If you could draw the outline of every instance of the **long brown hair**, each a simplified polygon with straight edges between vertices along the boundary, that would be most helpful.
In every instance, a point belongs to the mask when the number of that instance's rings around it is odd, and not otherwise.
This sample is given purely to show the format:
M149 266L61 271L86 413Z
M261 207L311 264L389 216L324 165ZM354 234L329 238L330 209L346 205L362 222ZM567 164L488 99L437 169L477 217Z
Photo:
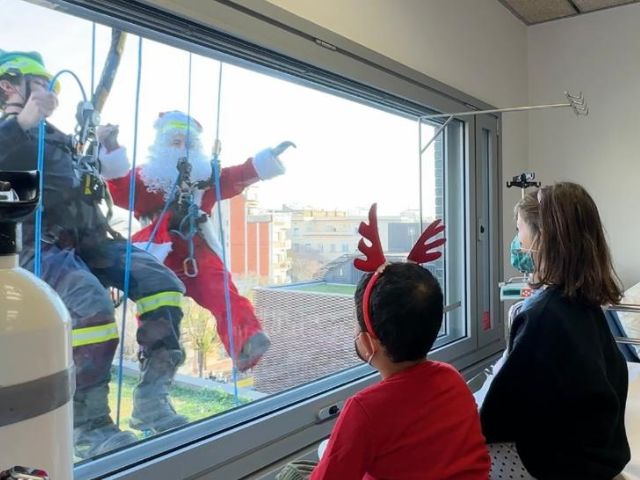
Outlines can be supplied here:
M601 305L619 302L622 296L621 285L612 265L610 253L597 207L588 192L580 185L569 182L561 182L551 186L543 187L538 195L540 218L540 235L537 254L538 266L538 285L557 286L565 297L581 301L593 305Z

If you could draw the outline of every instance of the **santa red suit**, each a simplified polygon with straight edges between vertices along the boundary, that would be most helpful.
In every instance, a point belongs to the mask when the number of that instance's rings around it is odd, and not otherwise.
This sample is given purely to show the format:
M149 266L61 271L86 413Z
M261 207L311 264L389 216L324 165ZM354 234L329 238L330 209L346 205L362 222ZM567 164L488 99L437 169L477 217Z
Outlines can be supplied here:
M270 341L262 329L249 300L240 295L222 261L219 245L209 216L217 200L214 187L195 190L193 201L206 216L206 221L200 224L198 233L193 236L193 254L197 267L197 275L193 277L192 267L184 263L190 256L190 243L174 231L182 220L177 210L170 207L161 215L172 191L178 177L177 160L187 156L191 169L190 176L192 181L202 181L212 185L210 161L203 152L199 139L202 129L195 120L180 112L162 113L154 125L157 131L156 141L150 149L148 162L135 170L135 191L134 214L136 218L152 219L150 223L132 237L134 245L147 250L175 272L185 284L186 294L212 313L216 320L218 334L227 352L231 355L224 287L226 274L229 289L235 364L241 372L256 364L269 347ZM284 173L284 168L278 157L283 148L263 150L242 164L220 169L220 199L228 199L242 193L249 185ZM102 154L102 170L115 204L123 208L129 209L129 189L132 172L123 147Z

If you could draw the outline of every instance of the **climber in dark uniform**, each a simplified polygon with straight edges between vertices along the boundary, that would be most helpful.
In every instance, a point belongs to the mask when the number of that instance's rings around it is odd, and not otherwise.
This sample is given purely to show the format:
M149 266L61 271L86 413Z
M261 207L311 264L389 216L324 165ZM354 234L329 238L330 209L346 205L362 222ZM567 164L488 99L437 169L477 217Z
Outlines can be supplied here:
M136 442L136 435L120 430L113 422L108 404L108 396L111 367L118 341L113 302L105 286L124 290L127 242L112 231L99 205L103 198L95 193L101 191L100 172L81 163L72 136L66 135L47 122L45 129L43 209L41 235L41 277L59 294L69 311L73 322L73 352L76 369L76 392L74 398L74 440L77 457L86 458ZM138 316L137 340L140 346L141 376L135 390L131 427L156 433L185 425L187 418L175 412L168 398L168 388L184 356L179 341L183 284L172 272L150 254L132 247L128 295L136 303ZM51 115L58 105L56 84L53 91L47 91L52 76L46 71L41 56L35 52L0 52L0 170L36 170L37 162L39 121ZM35 222L33 217L24 223L23 236L24 247L20 259L21 266L33 271L35 255L34 244Z

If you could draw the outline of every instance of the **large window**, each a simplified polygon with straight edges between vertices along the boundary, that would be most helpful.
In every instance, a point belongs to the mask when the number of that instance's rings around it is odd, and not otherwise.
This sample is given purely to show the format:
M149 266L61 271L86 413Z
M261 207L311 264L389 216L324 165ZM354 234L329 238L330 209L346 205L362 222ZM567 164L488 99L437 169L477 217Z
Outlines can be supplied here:
M500 317L492 296L495 273L499 256L494 255L499 225L495 219L497 166L494 117L481 124L453 120L428 150L418 155L419 139L429 139L439 125L419 122L419 116L440 109L460 109L465 100L438 93L406 75L394 75L391 68L344 55L331 70L322 53L315 59L274 53L276 45L256 45L133 2L105 2L55 2L63 11L16 0L3 4L3 17L31 19L29 37L20 22L7 23L0 32L3 49L40 52L49 72L74 71L90 97L98 85L116 28L126 33L118 65L101 114L101 125L118 125L118 143L97 164L116 204L111 210L105 200L99 207L124 240L98 239L112 246L103 249L54 241L59 249L73 248L79 263L105 285L102 294L114 303L119 340L117 352L97 357L89 350L104 348L104 338L76 347L86 353L75 357L77 362L109 362L102 383L79 381L76 396L76 434L87 434L76 452L77 478L99 478L120 470L119 478L152 478L148 469L129 474L127 468L144 460L161 463L186 452L203 452L217 441L227 445L205 468L203 453L179 474L192 479L251 450L318 422L296 417L295 408L315 409L319 402L335 402L374 377L353 353L354 312L353 293L361 274L353 266L359 238L357 230L372 203L378 203L379 234L388 259L402 261L426 225L438 217L447 225L445 256L429 266L444 287L447 309L434 357L467 368L498 350L501 337L479 333L499 329ZM80 90L70 74L61 74L60 106L48 120L66 134L76 131ZM80 418L83 408L111 418L128 439L106 451ZM62 292L74 320L74 334L83 335L96 326L79 313L69 292ZM228 437L240 431L263 432L241 446L230 447ZM124 153L138 168L135 196L122 163ZM180 287L171 271L187 286L185 298L174 295ZM156 255L157 260L138 250L126 248L127 242ZM295 147L273 150L284 141L295 142ZM80 238L88 230L80 223L75 230ZM49 228L45 201L43 233ZM45 183L51 160L45 157ZM475 278L485 281L476 293ZM191 148L181 150L180 139ZM273 427L276 413L282 422Z

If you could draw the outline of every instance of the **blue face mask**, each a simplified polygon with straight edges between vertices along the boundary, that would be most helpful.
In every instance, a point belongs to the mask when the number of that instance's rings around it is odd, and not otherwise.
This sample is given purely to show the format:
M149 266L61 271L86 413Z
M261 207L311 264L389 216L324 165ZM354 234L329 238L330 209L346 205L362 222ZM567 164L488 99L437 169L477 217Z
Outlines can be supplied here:
M524 250L521 245L517 234L513 240L511 244L511 263L514 268L521 272L525 274L529 274L534 272L534 264L532 256L530 251Z

